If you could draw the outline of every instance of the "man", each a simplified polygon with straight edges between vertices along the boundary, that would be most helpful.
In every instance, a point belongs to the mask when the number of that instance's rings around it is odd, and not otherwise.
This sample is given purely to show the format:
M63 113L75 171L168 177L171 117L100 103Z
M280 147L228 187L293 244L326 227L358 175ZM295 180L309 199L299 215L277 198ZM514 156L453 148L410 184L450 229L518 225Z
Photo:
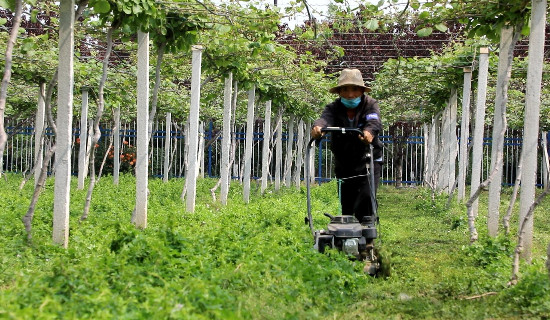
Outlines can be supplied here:
M321 138L322 134L321 129L328 127L348 127L358 128L363 131L363 136L357 136L356 134L332 132L330 147L335 159L335 175L341 182L339 193L343 215L354 215L361 223L372 223L373 208L371 201L369 178L367 174L367 166L370 162L368 155L371 143L373 147L374 166L373 170L375 185L374 195L381 175L382 163L382 144L378 136L382 128L378 103L375 99L365 94L371 91L364 83L361 73L358 69L343 69L339 78L337 86L331 88L328 92L338 94L339 98L326 106L319 119L314 122L311 132L311 136L316 139Z

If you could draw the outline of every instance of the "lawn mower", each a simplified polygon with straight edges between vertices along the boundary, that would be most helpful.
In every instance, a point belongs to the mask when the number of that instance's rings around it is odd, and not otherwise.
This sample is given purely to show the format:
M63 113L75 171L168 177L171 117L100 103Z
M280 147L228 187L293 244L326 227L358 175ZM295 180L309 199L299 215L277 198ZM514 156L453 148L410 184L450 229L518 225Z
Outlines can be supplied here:
M377 229L378 219L376 198L374 192L374 177L373 148L370 144L369 164L367 167L367 173L371 189L370 193L373 216L366 216L364 220L360 222L354 215L332 215L328 213L323 214L330 219L326 230L315 230L312 217L311 210L310 179L309 161L305 161L305 172L307 195L307 216L304 221L309 225L314 241L314 249L323 254L327 247L336 249L348 255L352 260L365 261L364 272L374 276L378 274L381 268L381 261L375 244L375 240L378 235ZM356 133L362 136L363 134L362 130L356 128L334 127L327 127L320 131L327 133L331 132L348 133ZM309 155L317 139L311 139L306 150L306 159L310 159Z

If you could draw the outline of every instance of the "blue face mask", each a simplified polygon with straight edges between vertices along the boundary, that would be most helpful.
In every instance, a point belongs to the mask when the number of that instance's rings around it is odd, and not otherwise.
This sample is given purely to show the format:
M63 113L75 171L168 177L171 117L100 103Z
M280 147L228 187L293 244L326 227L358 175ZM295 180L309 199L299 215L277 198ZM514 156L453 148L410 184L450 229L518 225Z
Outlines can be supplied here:
M359 104L361 100L361 96L358 97L353 99L348 99L341 97L341 101L344 106L351 109L356 108Z

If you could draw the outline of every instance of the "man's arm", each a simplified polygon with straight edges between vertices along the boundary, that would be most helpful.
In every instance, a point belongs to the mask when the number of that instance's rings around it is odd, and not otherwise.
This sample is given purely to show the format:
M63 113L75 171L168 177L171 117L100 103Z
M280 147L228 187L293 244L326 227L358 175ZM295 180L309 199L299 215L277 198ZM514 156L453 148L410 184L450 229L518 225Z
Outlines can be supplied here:
M320 118L314 121L312 131L311 129L311 134L312 138L317 139L319 139L323 134L321 131L322 128L328 127L333 125L334 121L334 117L333 104L330 104L326 106L321 115Z
M380 117L380 111L378 103L375 99L370 98L368 103L371 104L367 110L365 117L365 124L362 129L364 136L359 138L367 144L370 144L379 133L382 128L382 123Z

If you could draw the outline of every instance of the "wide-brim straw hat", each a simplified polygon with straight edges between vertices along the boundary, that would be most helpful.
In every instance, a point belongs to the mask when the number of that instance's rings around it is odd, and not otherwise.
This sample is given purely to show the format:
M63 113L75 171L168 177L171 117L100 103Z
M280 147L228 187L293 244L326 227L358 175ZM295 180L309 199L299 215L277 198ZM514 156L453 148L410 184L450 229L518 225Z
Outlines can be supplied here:
M341 71L341 74L338 80L337 86L329 89L329 93L337 93L341 87L348 86L357 86L365 89L365 92L370 92L371 88L367 87L364 83L360 70L356 69L345 69Z

